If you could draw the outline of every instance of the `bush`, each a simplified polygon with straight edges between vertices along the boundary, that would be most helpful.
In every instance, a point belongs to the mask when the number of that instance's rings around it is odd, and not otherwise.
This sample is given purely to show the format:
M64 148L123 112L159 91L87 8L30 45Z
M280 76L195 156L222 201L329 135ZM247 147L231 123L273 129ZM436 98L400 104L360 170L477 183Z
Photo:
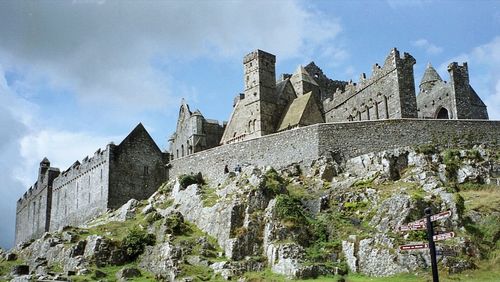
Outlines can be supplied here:
M166 228L166 232L167 234L180 235L185 233L187 229L183 216L178 212L177 212L165 218L165 222L164 224Z
M281 220L286 220L291 221L295 223L302 223L306 222L306 218L300 201L285 194L281 194L276 197L276 204L275 208L278 216Z
M152 234L148 234L145 230L141 230L136 227L133 228L129 229L128 233L124 238L121 245L124 252L128 260L129 261L133 261L140 255L144 252L145 246L150 245L155 245L155 236Z
M436 145L432 144L424 144L416 147L416 152L419 153L426 155L432 155L437 153L438 151L436 147Z
M265 181L265 187L269 190L274 194L278 194L282 193L286 190L285 181L275 170L271 168L267 171L266 171L264 175Z
M204 182L201 173L199 173L195 175L191 174L184 174L180 176L179 175L179 180L180 184L183 188L187 188L189 185L196 184L203 184Z

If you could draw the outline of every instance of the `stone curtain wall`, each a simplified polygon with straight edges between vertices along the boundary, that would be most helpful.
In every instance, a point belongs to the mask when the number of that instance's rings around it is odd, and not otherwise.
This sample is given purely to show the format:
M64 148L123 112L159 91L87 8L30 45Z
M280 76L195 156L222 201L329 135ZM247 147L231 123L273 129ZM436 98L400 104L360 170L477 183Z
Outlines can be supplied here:
M318 124L291 130L233 144L225 145L172 161L169 173L172 178L181 174L202 172L206 179L222 179L224 166L228 165L231 171L236 164L250 164L260 166L271 166L277 169L282 169L293 163L299 163L303 169L309 167L314 160L323 155L335 155L347 158L370 152L403 146L412 146L429 143L446 145L479 143L500 144L500 121L458 120L436 120L397 119L389 120L358 122Z
M77 225L90 218L106 211L107 207L108 189L108 183L110 151L114 145L108 145L105 151L98 150L91 159L85 158L80 165L74 166L63 172L54 181L53 186L50 231L58 230L61 227L69 225Z
M18 202L16 216L16 230L15 243L17 244L35 237L41 236L45 232L46 222L47 198L48 190L46 186L38 185L36 184L31 187L25 199L21 199L22 202Z
M292 163L297 163L303 166L309 166L317 155L318 145L317 126L310 126L301 128L264 136L259 138L221 146L178 159L171 161L171 168L168 174L173 177L183 174L202 172L206 179L222 179L225 165L232 171L237 164L244 165L249 164L261 166L265 166L269 165L276 168L286 167Z
M483 143L496 145L500 144L500 121L462 120L430 120L408 119L362 122L319 124L319 155L328 154L331 152L339 152L344 157L348 158L371 152L381 151L386 149L404 146L414 146L422 144L459 145L463 145Z
M46 171L41 169L40 168L37 182L17 201L16 212L15 244L34 238L41 236L44 232L48 231L50 219L51 205L52 185L53 179L59 175L59 171L57 168L47 167Z

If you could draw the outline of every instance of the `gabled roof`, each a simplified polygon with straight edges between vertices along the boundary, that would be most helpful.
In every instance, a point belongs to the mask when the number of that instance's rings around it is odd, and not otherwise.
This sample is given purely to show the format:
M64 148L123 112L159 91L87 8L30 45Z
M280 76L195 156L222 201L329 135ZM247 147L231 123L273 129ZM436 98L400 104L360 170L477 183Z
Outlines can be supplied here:
M437 72L429 62L425 71L421 81L420 84L421 85L428 82L441 81L442 81L442 79Z
M127 145L128 143L133 142L134 139L140 136L146 137L146 139L155 149L161 153L161 150L142 124L143 123L139 123L122 141L118 146L118 147L122 147Z
M301 65L300 65L292 76L292 81L299 81L301 80L312 84L318 86L317 82L315 81L305 68Z
M309 92L296 98L292 102L288 107L282 119L278 128L278 131L286 130L287 128L292 127L311 124L316 123L323 122L322 118L321 113L313 97L312 92ZM309 120L306 120L306 115L308 116Z

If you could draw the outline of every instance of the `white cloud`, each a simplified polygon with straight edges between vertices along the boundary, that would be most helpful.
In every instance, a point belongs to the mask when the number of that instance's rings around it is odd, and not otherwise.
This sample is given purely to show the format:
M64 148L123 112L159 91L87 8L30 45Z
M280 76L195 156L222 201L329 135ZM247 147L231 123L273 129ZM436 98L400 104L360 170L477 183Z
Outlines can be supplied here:
M425 52L431 55L435 55L441 53L443 50L443 48L436 45L430 42L426 39L419 39L417 40L412 42L412 44L413 46L421 48L425 50Z
M30 134L23 136L20 142L20 155L23 161L16 172L16 176L19 180L24 182L25 186L31 185L33 180L33 173L36 173L38 169L38 164L45 156L51 161L51 165L64 170L77 160L81 160L87 155L91 157L98 148L104 148L108 143L121 141L122 137L95 136L95 133L87 132L77 132L61 131L49 128L38 131L35 131Z
M124 3L116 1L97 2L89 1L71 2L1 2L0 7L0 55L3 60L8 60L10 65L22 68L26 76L24 85L29 89L37 89L40 82L50 82L51 86L65 89L78 94L81 100L91 105L97 102L108 107L126 108L127 110L162 109L172 101L172 80L165 71L155 66L155 61L164 60L167 65L172 57L190 60L200 56L226 58L235 57L239 58L245 53L257 48L261 48L276 54L282 59L301 56L305 53L321 53L341 31L341 26L336 20L313 10L301 7L297 2L263 1L225 2L198 2L180 1L150 2L141 1ZM344 56L338 49L335 54Z
M15 217L15 208L17 199L35 182L39 163L45 155L52 161L52 165L56 165L63 169L67 168L74 161L85 157L84 153L92 154L97 148L105 146L110 140L121 141L120 137L103 137L91 132L78 132L62 131L52 128L45 127L37 121L41 119L41 115L36 106L16 94L7 83L2 65L0 65L0 178L2 182L0 189L0 214L2 214L0 225L0 246L6 248L12 247L14 239Z
M487 106L489 117L492 120L500 120L500 36L497 36L487 43L473 48L470 52L461 54L447 60L441 64L438 69L442 73L447 73L447 67L449 63L454 62L461 64L464 62L468 62L470 83Z
M432 3L432 0L386 0L386 3L393 9L412 8L420 8Z

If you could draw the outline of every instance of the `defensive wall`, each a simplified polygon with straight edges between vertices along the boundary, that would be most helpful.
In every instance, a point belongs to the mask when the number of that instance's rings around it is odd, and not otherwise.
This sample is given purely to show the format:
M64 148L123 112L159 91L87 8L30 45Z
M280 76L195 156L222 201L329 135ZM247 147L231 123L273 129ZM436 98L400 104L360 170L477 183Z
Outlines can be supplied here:
M412 119L395 119L387 120L317 124L273 134L250 140L225 145L200 152L182 158L171 160L169 175L175 177L181 174L202 172L207 179L222 179L225 164L232 170L237 164L244 165L271 166L277 169L282 169L294 163L298 164L303 168L309 168L313 160L321 156L326 156L348 158L367 153L405 146L414 146L424 144L436 144L448 146L454 145L481 144L500 145L500 121L474 120L434 120Z
M51 210L52 180L59 174L59 170L56 168L48 167L47 169L39 174L38 181L25 192L23 196L17 201L16 210L16 243L30 239L31 236L41 236L44 232L48 231Z
M98 149L91 158L87 157L80 162L78 161L66 170L61 173L53 182L53 194L51 218L50 226L49 230L52 231L67 225L75 225L81 222L83 218L90 218L106 211L107 205L109 181L108 177L109 173L109 168L110 152L114 149L115 145L109 144L105 150Z

